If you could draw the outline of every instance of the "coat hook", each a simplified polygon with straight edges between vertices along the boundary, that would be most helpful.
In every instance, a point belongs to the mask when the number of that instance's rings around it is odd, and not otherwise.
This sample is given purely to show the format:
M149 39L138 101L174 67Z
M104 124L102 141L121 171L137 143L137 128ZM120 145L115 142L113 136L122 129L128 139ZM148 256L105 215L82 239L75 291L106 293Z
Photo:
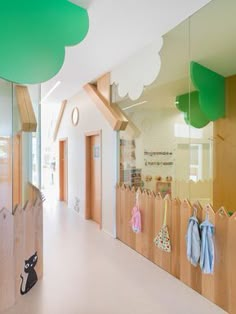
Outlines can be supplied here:
M224 137L223 137L219 134L217 134L217 137L223 141L225 140Z

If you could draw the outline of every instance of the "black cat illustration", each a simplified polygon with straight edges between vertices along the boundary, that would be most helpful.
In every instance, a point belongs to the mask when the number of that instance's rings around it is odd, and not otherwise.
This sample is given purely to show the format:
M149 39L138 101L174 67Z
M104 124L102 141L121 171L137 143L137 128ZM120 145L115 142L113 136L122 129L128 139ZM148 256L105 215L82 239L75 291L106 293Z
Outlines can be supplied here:
M24 272L28 275L24 281L24 276L23 278L22 273L20 276L22 280L20 290L21 295L23 295L27 293L36 283L38 280L38 278L36 272L34 268L36 266L38 258L37 253L36 251L35 254L31 256L28 260L25 260Z

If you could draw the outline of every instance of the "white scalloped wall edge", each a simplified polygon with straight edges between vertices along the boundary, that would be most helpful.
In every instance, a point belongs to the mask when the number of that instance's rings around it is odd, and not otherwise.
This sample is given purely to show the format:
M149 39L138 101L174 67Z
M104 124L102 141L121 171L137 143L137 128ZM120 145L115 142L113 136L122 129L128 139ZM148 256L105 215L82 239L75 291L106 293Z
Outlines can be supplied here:
M160 71L161 65L161 58L159 54L163 44L163 38L159 36L158 40L157 40L129 58L123 63L119 66L114 69L111 73L111 84L115 83L118 87L118 93L120 97L124 97L128 95L130 99L134 100L138 99L141 95L144 89L144 87L149 85L154 82L158 75Z

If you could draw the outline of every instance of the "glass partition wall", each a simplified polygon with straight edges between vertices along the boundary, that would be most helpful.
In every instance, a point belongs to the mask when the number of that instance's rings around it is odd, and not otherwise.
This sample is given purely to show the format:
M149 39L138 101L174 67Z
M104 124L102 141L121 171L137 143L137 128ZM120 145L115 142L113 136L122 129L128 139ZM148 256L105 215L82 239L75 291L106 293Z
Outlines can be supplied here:
M121 108L133 125L120 133L120 163L119 168L120 182L131 186L140 187L158 192L165 196L168 192L172 197L187 198L193 202L198 200L203 205L209 202L218 208L223 205L229 210L236 210L236 204L233 200L233 180L236 173L236 143L233 132L236 127L236 112L233 108L236 98L233 77L236 73L236 63L234 59L236 52L236 46L234 38L236 23L232 12L236 11L236 3L232 0L226 3L219 0L214 0L191 17L163 36L163 45L160 52L161 62L161 70L156 79L150 86L146 86L140 98L134 101L128 97L120 98L118 92L118 86L113 85L112 101ZM231 91L227 84L231 78ZM227 16L227 20L221 19L222 15ZM229 106L229 95L231 99L231 110ZM227 155L224 163L224 150ZM232 201L227 203L230 195Z
M32 85L27 88L29 92L33 107L34 114L37 122L37 127L36 132L26 132L22 130L22 121L19 110L19 106L16 95L16 86L11 83L0 79L0 108L1 112L0 119L0 209L4 207L11 211L15 208L16 205L21 205L23 206L28 199L28 185L33 184L39 188L40 188L40 108L40 85Z

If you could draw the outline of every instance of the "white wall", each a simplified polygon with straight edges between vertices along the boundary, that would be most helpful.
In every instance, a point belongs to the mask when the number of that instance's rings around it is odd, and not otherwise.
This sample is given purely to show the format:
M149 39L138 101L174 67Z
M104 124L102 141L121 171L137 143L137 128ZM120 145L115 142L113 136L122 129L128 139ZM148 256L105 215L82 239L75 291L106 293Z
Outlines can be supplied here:
M117 180L117 133L112 130L110 126L96 107L91 101L86 92L82 91L68 101L58 134L57 141L57 154L59 146L58 141L61 139L68 138L68 207L73 208L75 204L75 198L78 197L80 202L80 213L84 218L85 212L85 132L95 130L102 130L102 229L112 235L115 236L115 187ZM73 126L71 120L71 112L76 105L79 109L80 118L77 126ZM58 165L56 170L58 175ZM57 164L59 165L57 157Z

